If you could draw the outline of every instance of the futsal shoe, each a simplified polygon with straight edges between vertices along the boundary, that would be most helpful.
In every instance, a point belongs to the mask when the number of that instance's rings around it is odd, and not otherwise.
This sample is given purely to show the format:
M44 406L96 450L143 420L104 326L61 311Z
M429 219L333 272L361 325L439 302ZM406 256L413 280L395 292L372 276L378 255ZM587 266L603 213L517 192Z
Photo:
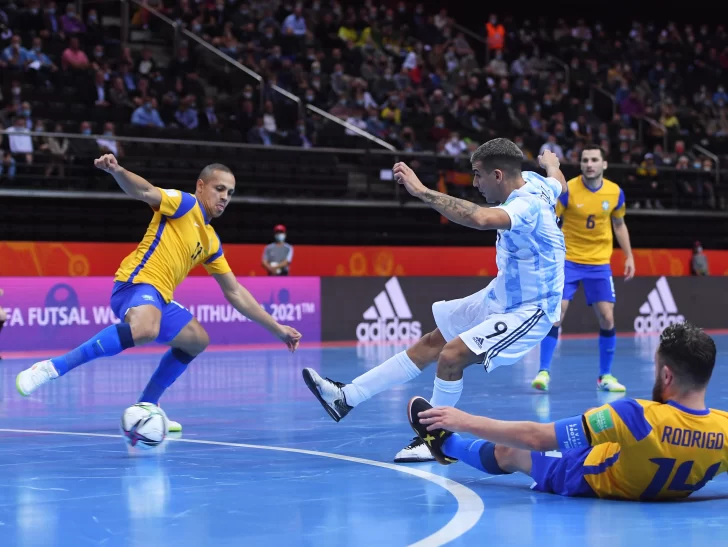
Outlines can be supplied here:
M156 405L164 416L167 424L167 433L182 433L182 425L178 422L169 419L165 412L160 405Z
M444 429L436 429L432 431L427 430L428 425L420 423L419 413L433 408L431 404L424 398L418 396L411 399L408 406L408 418L413 429L429 450L433 458L439 463L443 465L447 465L457 462L458 460L445 455L442 449L443 444L453 433Z
M605 374L607 375L600 376L597 381L597 388L599 391L614 392L619 393L626 392L626 387L617 381L615 377L610 374Z
M550 376L549 371L541 370L537 375L532 382L531 386L536 389L540 391L546 392L549 390Z
M48 382L59 377L59 374L50 360L47 360L36 363L29 368L19 373L16 378L16 390L23 396L29 396L38 388Z
M310 368L305 368L302 372L303 378L307 386L331 417L338 422L354 408L347 404L343 388L345 384L331 380L328 378L321 378L316 371Z
M418 436L413 439L410 444L401 450L395 455L394 462L397 463L411 463L430 462L435 461L435 459L423 440Z

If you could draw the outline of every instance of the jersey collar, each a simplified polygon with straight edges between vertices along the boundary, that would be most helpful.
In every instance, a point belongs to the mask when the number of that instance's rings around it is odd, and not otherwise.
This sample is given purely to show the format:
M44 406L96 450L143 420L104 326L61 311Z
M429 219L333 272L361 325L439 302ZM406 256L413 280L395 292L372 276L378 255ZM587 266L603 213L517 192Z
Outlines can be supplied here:
M598 188L594 189L590 188L584 181L584 179L583 175L580 175L580 179L584 187L589 191L593 193L595 193L601 189L603 187L604 183L604 179L602 179L602 182Z
M709 409L699 410L689 408L678 403L674 401L670 400L671 401L667 401L667 404L684 412L689 414L701 416L707 415L711 412Z
M200 199L196 198L197 200L198 205L201 211L204 221L205 224L208 225L210 224L211 220L208 216L205 209L203 205L199 200Z

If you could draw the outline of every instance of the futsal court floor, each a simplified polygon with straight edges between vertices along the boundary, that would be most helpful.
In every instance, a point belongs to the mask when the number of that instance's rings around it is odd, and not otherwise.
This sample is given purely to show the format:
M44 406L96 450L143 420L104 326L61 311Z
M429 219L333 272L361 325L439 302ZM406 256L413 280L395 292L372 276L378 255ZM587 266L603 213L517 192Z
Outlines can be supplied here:
M531 479L521 475L491 477L461 464L444 467L434 464L394 465L391 458L413 437L406 418L406 403L412 395L431 395L434 367L415 380L361 405L339 424L333 422L306 388L300 370L310 366L324 376L347 382L405 346L305 346L294 355L272 348L208 352L198 359L162 399L162 408L185 427L181 439L168 441L158 452L130 455L117 430L122 409L133 403L156 366L160 353L136 353L87 364L24 400L15 390L15 374L37 359L15 354L0 361L0 547L105 546L109 547L338 546L532 546L728 546L728 480L722 474L690 501L677 503L638 503L566 498L530 491ZM547 421L576 414L615 398L596 391L597 351L595 339L563 339L556 354L550 394L534 393L529 385L538 368L538 349L516 366L499 368L488 375L478 366L467 370L460 408L497 418ZM652 359L656 338L619 338L614 373L628 386L630 396L650 398L653 377ZM709 405L728 409L728 336L718 336L719 361L709 392Z

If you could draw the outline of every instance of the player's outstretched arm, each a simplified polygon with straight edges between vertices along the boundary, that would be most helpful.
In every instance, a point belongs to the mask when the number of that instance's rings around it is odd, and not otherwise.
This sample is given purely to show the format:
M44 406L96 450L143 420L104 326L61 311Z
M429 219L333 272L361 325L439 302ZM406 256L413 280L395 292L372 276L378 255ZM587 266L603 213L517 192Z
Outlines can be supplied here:
M420 199L451 221L474 229L483 230L501 229L506 230L511 228L511 217L502 209L482 207L474 203L431 190L424 186L413 171L405 163L397 163L394 167L393 172L398 183L403 185L411 195Z
M279 324L271 315L266 312L250 293L237 280L232 271L224 274L212 274L220 286L225 297L228 301L238 312L261 325L285 343L292 352L296 350L302 335L294 328Z
M128 195L135 199L145 202L155 209L160 207L162 199L160 190L141 177L121 167L113 154L107 154L102 156L94 161L94 166L112 175L122 190Z
M549 150L545 150L543 154L538 157L539 165L546 170L547 176L558 180L561 184L562 190L562 194L567 192L567 183L563 174L560 170L560 162L557 156Z
M545 451L556 450L560 448L557 438L555 424L551 423L546 424L526 421L503 421L472 415L451 407L438 407L419 413L420 423L428 424L428 430L443 429L451 431L468 433L495 443L517 448L535 451Z

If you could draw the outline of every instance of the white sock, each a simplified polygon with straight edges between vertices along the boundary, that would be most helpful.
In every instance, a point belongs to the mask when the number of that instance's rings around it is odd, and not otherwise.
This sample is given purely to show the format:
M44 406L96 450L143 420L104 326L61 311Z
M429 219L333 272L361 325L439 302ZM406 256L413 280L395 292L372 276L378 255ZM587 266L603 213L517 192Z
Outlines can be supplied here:
M458 402L463 389L463 379L452 381L443 380L436 376L434 383L434 386L432 398L430 400L430 404L434 407L451 406L455 406Z
M382 364L358 377L343 388L347 404L353 407L381 392L394 386L405 383L417 377L422 372L403 350Z

